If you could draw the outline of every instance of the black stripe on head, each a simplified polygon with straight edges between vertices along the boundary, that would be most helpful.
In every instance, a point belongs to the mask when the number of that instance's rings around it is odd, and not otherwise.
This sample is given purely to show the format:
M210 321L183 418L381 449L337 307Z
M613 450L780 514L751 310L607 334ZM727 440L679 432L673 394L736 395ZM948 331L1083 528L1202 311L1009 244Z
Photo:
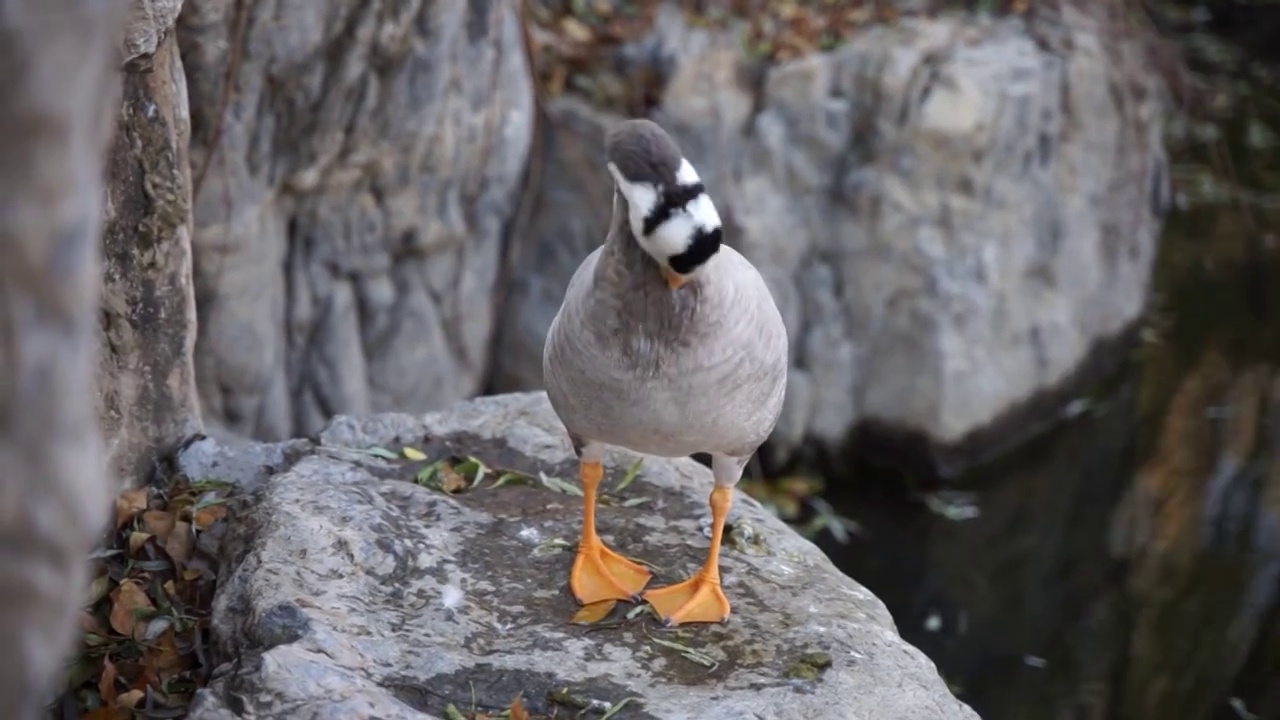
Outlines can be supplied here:
M646 215L643 225L643 232L646 236L651 235L676 212L684 207L706 191L702 182L696 182L691 184L677 185L664 190L656 206Z
M677 273L683 275L690 273L710 259L720 248L722 241L722 231L721 227L706 229L699 227L688 249L681 253L669 257L667 263L670 268Z

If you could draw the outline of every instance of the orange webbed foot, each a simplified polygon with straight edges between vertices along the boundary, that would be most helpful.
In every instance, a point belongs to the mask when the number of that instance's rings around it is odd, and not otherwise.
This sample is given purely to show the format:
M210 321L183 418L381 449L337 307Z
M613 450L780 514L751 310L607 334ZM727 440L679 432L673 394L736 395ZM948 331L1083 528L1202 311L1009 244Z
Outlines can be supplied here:
M702 571L688 580L668 586L653 589L643 594L643 600L650 604L669 627L684 623L715 623L727 621L730 614L730 603L722 590L718 579L712 578Z
M651 572L642 565L626 558L606 547L598 541L580 544L570 575L570 589L577 600L584 605L610 599L634 601L651 577Z

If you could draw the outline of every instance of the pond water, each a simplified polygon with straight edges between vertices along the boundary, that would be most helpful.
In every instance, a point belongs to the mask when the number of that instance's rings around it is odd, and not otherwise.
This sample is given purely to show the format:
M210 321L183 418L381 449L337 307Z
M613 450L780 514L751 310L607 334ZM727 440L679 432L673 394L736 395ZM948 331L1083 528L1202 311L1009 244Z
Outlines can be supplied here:
M1180 19L1184 44L1210 90L1204 102L1222 104L1214 120L1189 123L1172 133L1175 208L1168 217L1155 275L1151 311L1110 377L1072 403L1055 426L1006 456L968 472L939 493L900 471L861 461L830 482L823 498L860 526L843 544L824 531L816 539L838 565L886 601L906 639L929 653L955 692L988 720L1280 718L1280 368L1280 116L1271 58L1231 48L1268 48L1262 23L1186 5ZM1280 7L1261 18L1280 29Z

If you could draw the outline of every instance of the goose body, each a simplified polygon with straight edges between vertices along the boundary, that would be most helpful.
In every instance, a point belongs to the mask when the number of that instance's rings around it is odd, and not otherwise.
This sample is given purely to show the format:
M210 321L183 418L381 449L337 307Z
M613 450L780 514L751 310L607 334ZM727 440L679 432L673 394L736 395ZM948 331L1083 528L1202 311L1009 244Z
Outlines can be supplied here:
M787 369L787 336L781 317L760 274L740 253L723 246L697 282L673 292L623 228L616 228L604 246L590 253L571 279L563 305L552 322L544 352L544 381L551 403L570 434L583 444L602 443L656 456L677 457L702 452L746 460L767 439L781 412Z
M650 578L649 571L606 548L595 531L595 499L604 445L657 456L678 457L700 452L711 453L714 482L710 500L713 518L712 546L705 567L690 580L643 594L669 623L725 620L730 608L719 586L718 555L725 516L746 462L771 433L783 408L788 362L788 338L782 318L762 276L746 258L723 242L719 217L696 172L664 130L648 120L620 122L607 136L608 167L615 183L612 220L603 245L588 254L571 279L562 304L549 329L543 356L544 386L580 460L584 497L584 531L569 582L579 602L633 598Z

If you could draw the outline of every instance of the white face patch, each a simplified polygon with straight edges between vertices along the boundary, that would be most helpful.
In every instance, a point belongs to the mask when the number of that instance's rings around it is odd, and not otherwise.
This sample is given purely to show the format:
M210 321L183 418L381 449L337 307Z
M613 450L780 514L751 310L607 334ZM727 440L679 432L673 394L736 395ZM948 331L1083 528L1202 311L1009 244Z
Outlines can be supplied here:
M680 254L688 250L700 229L705 232L721 227L721 220L713 201L705 192L675 211L650 234L644 234L644 220L660 202L660 189L647 183L633 183L624 178L614 163L608 163L608 168L628 206L628 219L633 233L643 249L660 263L665 264L670 257ZM680 185L692 184L701 181L697 173L688 159L683 159L675 177Z

